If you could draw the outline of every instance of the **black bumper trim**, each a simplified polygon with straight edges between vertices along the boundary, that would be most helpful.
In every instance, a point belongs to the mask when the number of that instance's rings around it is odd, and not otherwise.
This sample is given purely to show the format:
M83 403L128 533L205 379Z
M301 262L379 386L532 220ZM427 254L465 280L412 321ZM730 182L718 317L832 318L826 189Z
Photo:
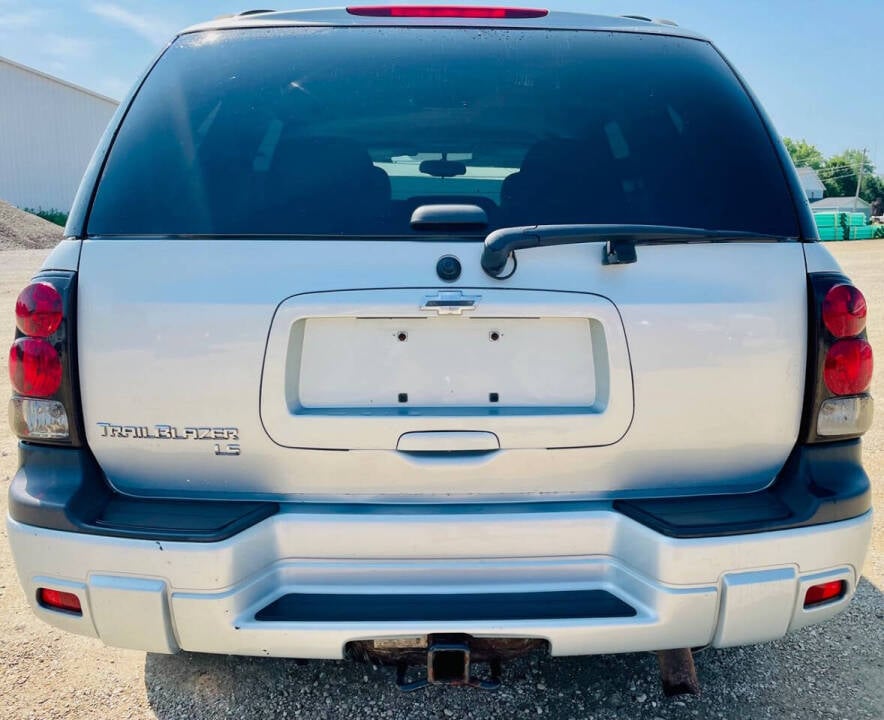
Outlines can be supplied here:
M841 521L861 516L872 508L869 478L861 465L861 441L855 440L796 446L774 482L764 490L748 494L656 499L615 501L614 509L658 532L674 538L698 538L746 534L790 529Z
M43 446L21 442L19 446L20 467L12 481L9 492L9 513L13 519L24 524L50 529L89 534L158 541L215 542L231 537L277 512L277 503L207 500L170 500L133 498L117 493L110 488L103 473L91 453L86 449Z
M619 618L632 617L637 614L635 609L609 592L602 590L542 592L408 595L404 594L367 594L337 595L298 593L284 595L256 613L255 620L267 622L358 622L419 621L442 622Z
M222 541L281 511L280 503L231 500L166 500L129 497L113 492L89 449L51 447L20 443L20 467L9 488L9 513L14 520L32 526L65 531L137 539L194 542ZM813 445L797 445L773 484L764 490L755 493L657 499L616 500L613 509L661 534L675 538L719 537L791 529L857 518L872 509L870 482L861 464L861 441L853 440ZM440 511L439 505L406 505L290 503L283 506L286 510L319 513L415 514ZM444 512L565 512L611 506L605 503L556 501L525 503L445 506Z

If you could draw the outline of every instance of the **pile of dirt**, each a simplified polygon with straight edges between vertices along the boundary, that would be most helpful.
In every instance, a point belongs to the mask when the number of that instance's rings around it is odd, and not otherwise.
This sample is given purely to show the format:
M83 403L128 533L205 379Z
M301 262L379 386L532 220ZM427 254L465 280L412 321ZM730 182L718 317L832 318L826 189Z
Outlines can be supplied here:
M19 209L7 203L0 200L0 251L4 250L29 248L34 249L53 248L62 238L62 228L37 216Z

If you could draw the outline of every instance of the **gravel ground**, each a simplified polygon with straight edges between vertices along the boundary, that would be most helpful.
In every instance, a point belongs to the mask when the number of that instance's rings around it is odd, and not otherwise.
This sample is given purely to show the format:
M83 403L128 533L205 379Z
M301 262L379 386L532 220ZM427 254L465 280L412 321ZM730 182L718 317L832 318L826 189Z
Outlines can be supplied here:
M662 699L654 657L638 654L571 659L530 658L504 665L504 688L496 694L438 688L403 696L393 687L390 670L355 663L315 662L303 666L288 660L218 656L184 653L171 657L107 648L95 640L64 634L37 621L25 605L4 539L0 545L0 718L148 718L197 720L201 718L475 718L686 719L827 718L857 720L884 718L884 513L879 513L863 581L848 611L825 625L807 628L778 642L751 647L699 653L696 661L704 693L698 698ZM884 356L884 241L831 246L846 270L865 292L872 309L871 340ZM12 305L17 292L39 265L46 251L0 252L0 348L11 340ZM6 489L15 467L15 443L4 422L0 422L0 515L6 516ZM865 467L878 479L884 477L884 421L880 418L865 441ZM878 371L872 391L884 398L884 371ZM884 503L884 483L875 483L876 508ZM9 396L6 372L0 373L0 399Z
M27 248L43 249L53 247L62 239L63 229L59 226L47 221L40 217L21 210L5 202L0 199L0 251L12 249Z

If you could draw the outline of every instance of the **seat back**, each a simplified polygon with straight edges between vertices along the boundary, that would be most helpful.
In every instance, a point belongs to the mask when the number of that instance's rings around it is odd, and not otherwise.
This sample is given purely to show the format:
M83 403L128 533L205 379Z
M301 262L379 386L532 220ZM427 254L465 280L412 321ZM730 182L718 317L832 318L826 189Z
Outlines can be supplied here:
M624 195L620 178L610 148L603 142L592 143L586 140L569 140L557 139L540 141L529 149L518 172L511 175L504 180L501 190L501 205L506 224L515 225L602 222L616 222L624 207Z

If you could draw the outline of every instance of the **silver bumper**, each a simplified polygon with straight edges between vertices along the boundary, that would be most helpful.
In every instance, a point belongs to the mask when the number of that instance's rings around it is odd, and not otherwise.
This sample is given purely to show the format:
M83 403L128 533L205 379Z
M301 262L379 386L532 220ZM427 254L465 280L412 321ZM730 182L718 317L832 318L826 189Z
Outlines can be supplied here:
M769 641L802 626L827 619L846 608L858 580L871 531L871 512L849 521L785 531L689 540L665 537L614 511L495 513L425 516L403 514L281 513L223 542L204 544L131 540L46 530L7 519L7 530L22 585L38 617L68 631L101 638L108 645L169 653L182 649L202 652L330 659L341 658L348 641L454 633L485 637L546 638L554 655L579 655L715 645L721 647ZM633 617L575 618L538 620L386 621L295 622L255 620L256 613L286 593L319 593L346 596L365 594L408 594L537 593L587 589L604 589L635 609ZM36 601L38 586L78 593L83 609L81 618L42 607ZM843 579L849 591L842 599L805 611L803 595L811 584Z

